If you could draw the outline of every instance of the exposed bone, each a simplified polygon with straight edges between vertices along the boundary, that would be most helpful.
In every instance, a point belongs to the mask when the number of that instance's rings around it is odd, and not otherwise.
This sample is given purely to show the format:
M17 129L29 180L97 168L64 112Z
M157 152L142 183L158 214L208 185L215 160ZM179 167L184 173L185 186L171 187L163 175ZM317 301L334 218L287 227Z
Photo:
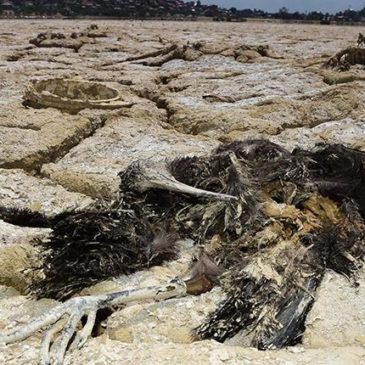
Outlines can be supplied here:
M58 365L62 364L66 349L74 333L76 332L75 343L72 348L76 346L80 348L84 344L91 333L95 319L96 311L102 308L123 304L135 301L148 300L154 300L159 301L187 295L187 285L181 280L177 278L164 285L148 287L139 289L135 289L95 296L73 298L59 305L52 309L47 313L40 316L22 327L7 331L0 336L0 343L7 344L23 340L45 326L55 324L56 327L51 328L43 340L41 348L41 365L50 364L50 351L49 346L52 339L59 330L58 322L63 316L68 315L69 319L65 324L59 340L51 349L54 350L56 358L54 363ZM89 316L86 325L79 333L76 328L81 319L85 314Z

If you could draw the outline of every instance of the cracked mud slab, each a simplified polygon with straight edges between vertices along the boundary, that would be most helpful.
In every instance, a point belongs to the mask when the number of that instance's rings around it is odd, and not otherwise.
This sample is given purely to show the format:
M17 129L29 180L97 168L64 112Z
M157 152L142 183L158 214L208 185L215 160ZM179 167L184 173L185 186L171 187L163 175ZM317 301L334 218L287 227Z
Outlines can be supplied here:
M48 216L53 216L62 212L84 207L91 203L92 199L84 195L68 191L55 183L45 178L41 179L33 176L27 175L24 171L16 169L0 169L0 205L2 208L15 207L22 209L28 209L35 212L39 212Z
M21 292L30 284L32 278L32 274L29 270L29 264L37 264L37 244L43 239L47 239L50 232L50 229L29 228L19 227L12 225L0 220L0 285L7 285L9 289L18 290ZM0 329L2 321L0 318ZM0 291L0 299L1 297L1 289Z
M112 197L118 190L119 182L118 173L124 169L132 162L138 159L149 159L160 160L169 159L179 155L204 154L218 145L217 141L198 136L185 135L168 128L160 122L164 119L164 114L151 104L148 109L142 109L138 106L134 107L123 116L115 116L107 120L105 126L101 128L91 137L86 139L72 150L57 163L45 165L42 170L43 175L71 190L94 196L100 195Z
M2 108L0 115L0 138L2 141L0 148L0 167L7 168L22 168L28 170L38 170L44 163L52 161L58 158L64 154L73 146L78 144L82 139L91 134L96 127L89 119L79 116L72 116L51 108L38 110L27 108L14 104Z
M365 296L365 274L363 270L357 284L350 286L348 280L333 272L328 272L318 292L318 298L307 318L306 325L306 331L304 336L303 343L306 347L317 348L343 346L355 344L361 346L365 346L365 308L362 300ZM340 295L331 295L335 291L339 291Z
M314 147L318 143L341 143L349 147L365 151L365 117L362 117L356 120L349 118L336 121L327 122L312 128L302 127L301 128L287 129L276 136L269 138L273 141L282 144L288 148L291 149L297 146L308 148Z

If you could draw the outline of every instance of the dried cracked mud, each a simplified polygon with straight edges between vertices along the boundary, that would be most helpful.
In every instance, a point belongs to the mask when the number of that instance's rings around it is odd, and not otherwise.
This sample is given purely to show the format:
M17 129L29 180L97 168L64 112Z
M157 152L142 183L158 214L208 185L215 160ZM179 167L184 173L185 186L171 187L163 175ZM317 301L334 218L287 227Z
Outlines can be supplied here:
M63 211L86 206L99 197L113 198L117 194L118 184L117 173L131 162L141 158L163 159L178 155L205 154L222 142L262 136L292 149L299 145L309 147L319 142L338 142L365 151L365 68L356 65L346 72L324 70L320 65L338 51L354 43L361 27L294 25L263 23L158 22L140 21L2 20L0 34L0 205L26 208L52 216ZM244 346L244 340L238 336L223 345L213 341L192 342L190 331L217 305L223 294L219 288L200 296L161 303L139 303L115 312L104 324L103 334L90 340L85 348L68 353L67 364L149 364L153 363L208 364L365 364L365 273L361 274L359 287L353 288L341 277L329 272L319 290L317 300L307 321L302 345L282 350L261 352ZM24 288L33 276L27 269L36 259L37 243L50 232L46 229L21 228L0 221L0 329L28 321L33 316L55 305L55 301L45 299L36 301L24 295ZM71 113L61 108L36 108L23 102L23 96L30 83L51 78L80 79L99 83L116 89L128 106L111 110L93 108ZM186 273L192 250L191 244L187 243L180 259L165 266L104 282L85 290L83 295L157 284ZM20 343L0 348L0 364L37 364L41 333ZM42 32L62 33L69 37L73 32L81 33L94 22L104 36L79 36L83 46L76 51L57 42L51 47L38 47L28 42Z

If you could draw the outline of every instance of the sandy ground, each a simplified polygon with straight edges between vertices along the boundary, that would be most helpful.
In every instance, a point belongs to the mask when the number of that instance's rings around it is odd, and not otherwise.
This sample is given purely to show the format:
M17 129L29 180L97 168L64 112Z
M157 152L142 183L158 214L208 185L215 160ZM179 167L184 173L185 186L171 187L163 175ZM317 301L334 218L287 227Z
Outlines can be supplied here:
M219 143L259 136L278 142L291 149L298 145L308 147L321 142L339 142L365 151L364 66L355 66L349 72L341 73L324 69L320 66L334 53L355 43L359 32L365 32L365 28L353 27L258 23L231 23L142 21L0 20L0 206L14 206L42 212L50 216L68 209L85 206L98 196L114 197L118 188L118 173L131 162L141 158L164 159L179 155L204 154L216 147ZM190 332L219 301L223 295L219 288L201 297L166 303L137 305L115 313L107 322L105 334L90 341L85 348L68 355L67 362L73 364L121 364L180 363L241 364L356 364L365 363L365 342L364 293L351 287L335 274L328 273L309 321L304 345L286 350L265 352L239 347L235 343L222 345L212 341L191 344ZM28 321L30 317L53 306L54 302L46 300L35 302L21 294L31 277L24 270L33 261L37 240L49 233L43 230L21 229L0 221L0 284L4 285L0 294L0 328ZM95 81L116 89L128 107L111 110L85 109L75 114L49 107L40 109L23 105L23 95L31 82L55 77ZM100 284L88 293L96 293L163 282L186 271L190 251L187 247L186 256L167 266ZM100 37L84 34L77 40L84 43L77 53L71 48L56 47L44 48L28 43L41 32L63 33L68 40L72 32L83 32L91 24L98 24ZM0 364L37 364L40 334L24 342L1 349ZM261 46L270 46L264 57L259 51ZM328 294L336 305L329 310Z

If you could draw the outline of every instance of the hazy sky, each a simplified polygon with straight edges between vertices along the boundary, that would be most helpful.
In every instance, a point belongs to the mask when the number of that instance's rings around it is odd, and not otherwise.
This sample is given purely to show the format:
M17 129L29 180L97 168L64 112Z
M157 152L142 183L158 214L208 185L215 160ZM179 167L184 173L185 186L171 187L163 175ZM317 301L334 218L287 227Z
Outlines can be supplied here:
M291 11L301 11L301 12L313 10L328 12L335 12L346 9L350 7L356 10L361 9L365 7L365 0L201 0L202 4L215 4L225 8L236 7L237 9L254 8L269 11L276 11L283 6L287 7Z

